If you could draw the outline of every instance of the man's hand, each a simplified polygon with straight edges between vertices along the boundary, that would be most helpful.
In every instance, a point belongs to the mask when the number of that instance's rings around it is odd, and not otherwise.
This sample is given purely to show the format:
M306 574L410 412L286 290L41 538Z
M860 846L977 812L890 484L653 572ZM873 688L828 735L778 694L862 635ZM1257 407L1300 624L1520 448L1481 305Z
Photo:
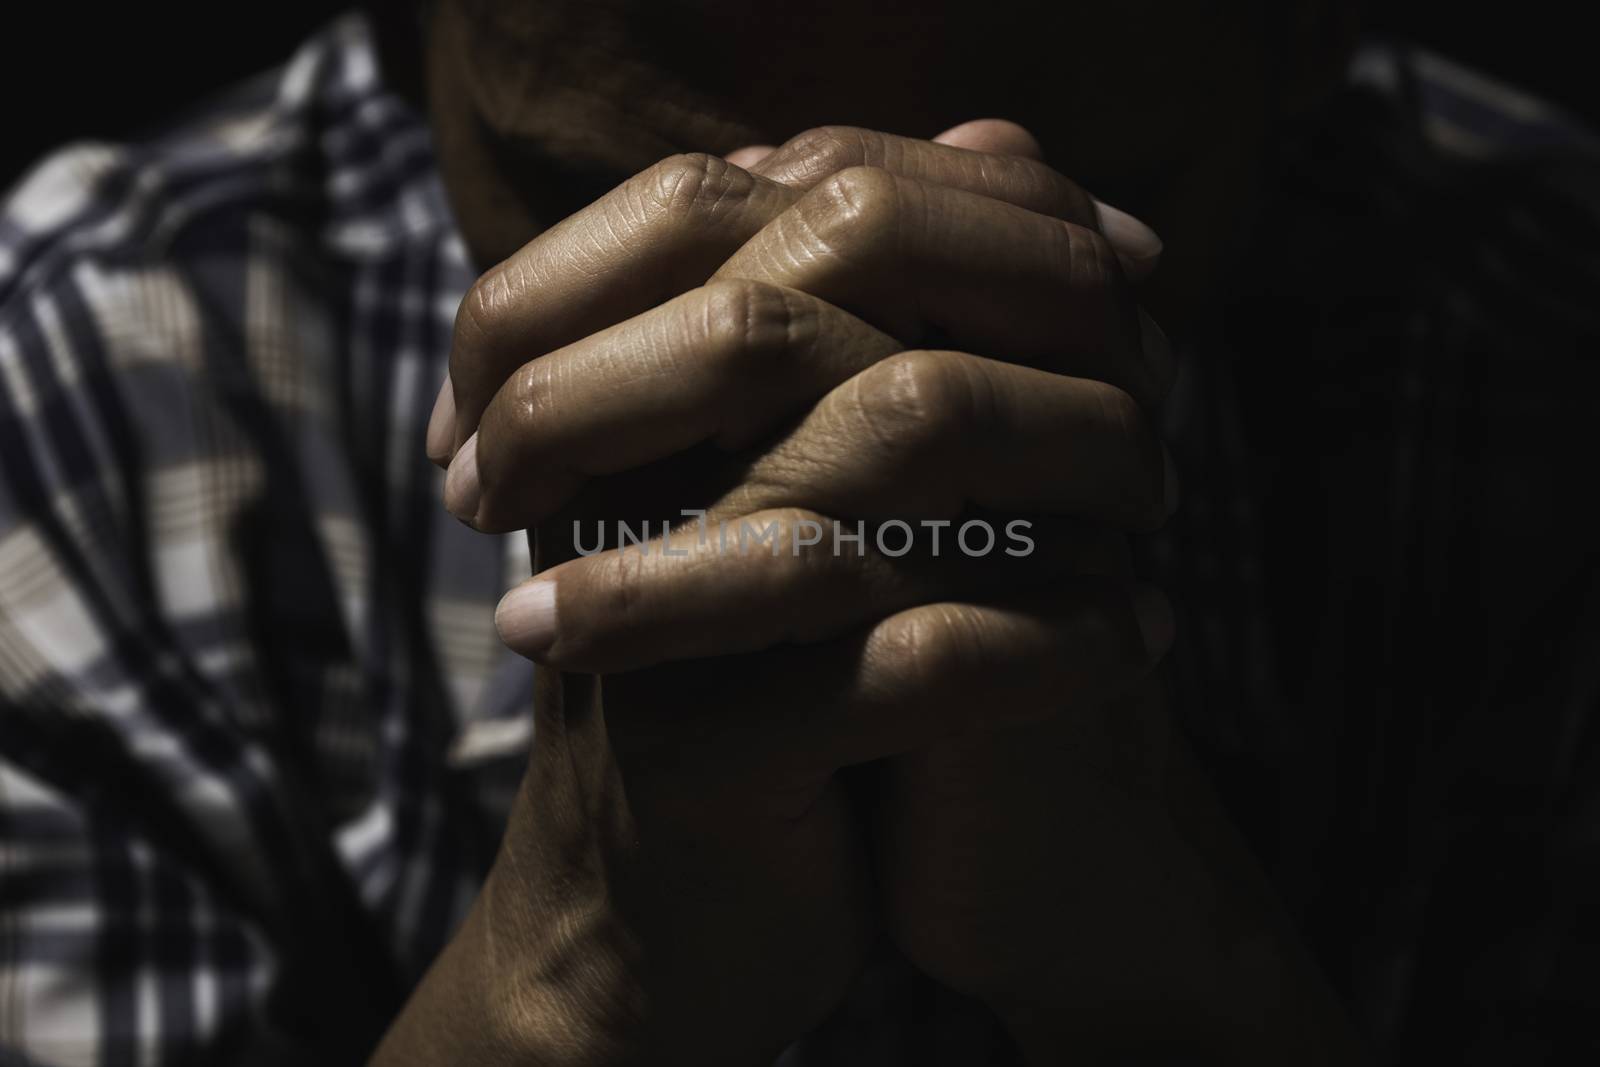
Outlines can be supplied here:
M479 279L460 306L452 348L450 370L428 431L428 453L437 463L452 464L494 397L529 362L703 285L742 246L824 181L836 180L818 200L852 196L854 180L879 181L885 175L1023 209L992 239L981 233L956 234L943 252L960 258L968 251L961 238L975 239L999 257L997 276L948 273L946 287L976 280L980 298L1018 275L1006 267L1005 237L1049 217L1077 225L1076 242L1059 233L1055 251L1114 255L1130 278L1151 270L1160 243L1148 229L1088 197L1081 189L1038 162L844 128L828 128L801 135L750 172L712 156L675 156L634 177L584 211L557 225ZM1125 337L1141 329L1130 304L1117 309ZM1152 366L1142 384L1158 391L1173 369ZM1116 235L1116 244L1084 242L1097 224ZM1055 291L1057 318L1070 316L1069 293ZM956 228L988 217L970 212L949 221ZM1105 309L1096 307L1083 329L1105 322ZM875 265L890 270L917 265L910 259ZM1105 269L1103 261L1080 263L1080 270ZM862 172L837 182L839 172L854 168ZM969 303L957 292L951 312ZM1108 367L1116 363L1111 353L1099 353ZM1065 261L1054 266L1057 273L1074 269ZM945 317L935 306L929 324ZM922 339L900 337L909 347ZM882 220L883 203L872 210ZM895 281L879 277L879 288Z
M829 436L813 424L782 449L762 449L804 413L850 410L845 393L819 408L817 402L868 370L882 402L865 417L913 417L938 383L992 384L1007 404L997 419L974 406L970 430L1000 429L1019 415L1031 454L1098 447L1097 434L1140 441L1139 455L1122 457L1132 489L1080 467L1048 489L1062 498L1091 497L1123 520L1150 526L1164 514L1162 454L1122 394L1085 380L1039 404L1032 388L1051 375L946 352L889 359L908 344L783 276L781 257L810 226L828 227L879 266L861 272L836 257L809 284L872 298L856 307L909 336L966 337L964 319L941 314L966 305L983 333L1042 364L1114 367L1106 346L1132 351L1131 387L1159 391L1167 367L1140 364L1141 325L1133 308L1085 301L1085 335L1062 348L1063 292L1115 275L1113 252L1093 233L1029 209L1094 221L1089 199L1043 167L856 131L820 131L790 150L791 163L824 162L786 185L702 156L674 160L640 176L484 276L464 303L430 454L452 460L446 499L485 530L531 523L623 479L595 479L710 440L724 446L717 476L734 506L760 510L760 479L788 486L784 465L816 455ZM1013 706L1026 710L1054 677L1052 627L1023 612L992 612L1016 634L995 646L996 659L939 658L938 645L960 614L927 609L913 596L901 618L828 647L829 663L713 671L714 685L640 671L595 684L573 676L540 697L533 760L500 859L474 911L384 1048L395 1063L411 1049L469 1048L486 1057L533 1056L543 1062L756 1062L820 1020L851 978L872 927L861 838L833 771L942 734L916 722L915 695L888 675L858 678L863 658L930 692L943 679L947 723L994 695L983 679L1008 661L1023 666ZM960 500L925 471L933 453L953 454L960 429L934 407L894 462L952 509ZM1140 646L1129 602L1117 590L1097 590L1082 607L1041 605L1081 617L1091 637L1110 615L1117 649ZM1005 282L1040 294L1030 322L1012 321L996 291L963 296L967 284L987 278L961 249L976 240ZM900 250L885 211L903 192L940 224ZM729 274L703 286L743 246L748 256L775 255L772 282ZM1067 402L1091 414L1077 438L1055 425L1050 404ZM853 484L830 482L843 509L873 495L881 473ZM921 276L900 294L880 283L883 267ZM1031 498L1034 490L1016 478L993 499ZM1036 246L1006 274L1006 243ZM959 493L988 490L974 462ZM561 541L543 537L541 556L561 558ZM846 177L807 195L839 163ZM870 155L893 169L848 168Z
M991 999L1036 1051L1041 1042L1023 991L1070 992L1081 969L1058 970L1064 942L1092 912L1048 907L1092 849L1077 849L1054 782L1086 751L1096 764L1109 698L1143 677L1171 637L1160 595L1128 583L1114 529L1149 529L1171 511L1171 471L1142 414L1171 383L1171 358L1158 331L1133 306L1125 278L1149 269L1152 240L1122 219L1122 249L1106 244L1093 202L1036 161L837 129L799 137L748 172L708 158L674 161L631 182L486 275L464 306L430 453L451 461L446 502L480 529L508 529L561 515L615 515L675 474L673 508L705 504L713 520L960 519L978 509L1038 517L1043 548L1027 560L864 556L651 557L634 551L569 562L517 591L501 606L502 633L526 654L569 670L609 672L602 701L579 716L625 794L620 834L600 856L688 838L729 868L700 871L768 898L750 909L698 914L719 949L697 970L671 965L682 944L651 923L651 893L611 892L605 915L645 957L669 964L632 993L653 1018L695 1010L669 993L718 982L779 1037L806 1014L770 1011L794 986L728 979L793 955L801 941L751 940L746 914L805 930L805 942L846 946L818 956L848 967L864 927L854 901L853 838L834 771L891 754L880 835L889 917L902 948L933 975ZM823 890L808 902L760 880L762 870L796 873L764 842L772 813L821 829ZM1001 727L1032 721L1068 742L1024 746L1032 771L1020 782ZM528 789L537 799L540 752L560 766L572 710L541 728ZM749 834L726 833L728 808L738 808ZM603 895L628 879L595 880ZM809 973L811 990L839 987Z
M726 216L763 195L781 208L699 287L531 361L508 377L462 442L446 495L454 511L486 530L540 523L609 475L666 460L708 440L721 449L721 493L677 502L709 505L709 521L783 519L789 506L822 509L796 518L925 516L953 520L971 507L1086 517L1120 528L1152 528L1170 511L1170 470L1129 389L1155 401L1171 379L1170 355L1128 299L1115 251L1095 231L1092 201L1042 165L850 130L802 137L765 162L803 191L705 159L689 179L676 166L669 201L695 212L712 203ZM728 581L738 605L704 587L685 597L629 573L631 556L610 557L615 583L563 584L564 625L536 635L537 624L553 622L549 579L509 601L501 622L530 653L546 639L545 661L571 669L606 671L605 627L650 629L650 647L673 666L606 678L606 721L620 753L642 733L656 751L683 736L719 764L750 768L755 780L810 783L793 798L808 806L832 787L834 770L963 733L979 722L1037 718L1055 711L1062 692L1089 697L1145 671L1153 655L1143 631L1164 617L1159 595L1120 583L1064 582L1073 538L1104 539L1079 522L1030 560L967 561L947 534L953 565L807 553L786 567L747 557L695 570L709 579L735 565L764 595ZM479 285L499 293L506 278L551 278L537 243ZM1033 362L1032 368L947 350L907 351L908 341L936 338ZM637 712L633 694L694 694L693 706ZM818 165L817 153L894 160L902 170ZM504 327L491 327L464 363L481 369ZM672 229L635 205L630 218L704 241L705 229ZM691 659L731 649L767 653L713 664ZM575 583L590 564L580 560L556 571ZM458 422L475 404L459 386ZM625 205L640 195L626 186L612 197Z

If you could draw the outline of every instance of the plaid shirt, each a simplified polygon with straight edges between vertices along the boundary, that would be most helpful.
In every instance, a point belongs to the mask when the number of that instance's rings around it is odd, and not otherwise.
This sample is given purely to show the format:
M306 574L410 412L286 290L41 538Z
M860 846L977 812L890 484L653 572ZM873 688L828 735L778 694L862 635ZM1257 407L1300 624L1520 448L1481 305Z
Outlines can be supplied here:
M351 18L318 37L282 71L250 83L179 128L137 146L77 145L48 158L13 190L0 217L0 699L0 1044L41 1064L171 1063L224 1047L261 1047L268 1027L287 1045L317 1031L315 989L338 991L337 974L407 986L431 959L478 888L529 738L530 665L505 651L493 633L492 606L511 580L529 573L523 540L509 537L501 554L439 509L440 474L421 458L425 423L445 365L455 308L474 275L444 202L425 124L381 86L364 23Z
M528 743L532 669L495 640L492 604L529 566L520 536L495 551L439 508L440 473L423 459L423 430L446 359L454 311L473 274L446 207L424 123L381 86L365 23L347 17L313 40L282 71L251 82L174 129L135 145L75 145L45 160L12 191L0 215L0 1061L60 1064L358 1061L462 916L490 862ZM1184 688L1207 694L1189 724L1223 768L1283 749L1270 717L1286 698L1275 668L1264 532L1228 376L1190 366L1173 428L1186 471L1186 507L1173 536L1153 546L1153 564L1180 596ZM872 1018L940 1008L868 983L815 1043L817 1062L841 1063L848 1047L872 1064L970 1062L989 1054L936 1028L919 1037L872 1029ZM1467 146L1479 127L1436 109L1435 137ZM1534 137L1551 124L1522 110L1512 132ZM1444 76L1446 102L1484 101ZM1368 58L1363 77L1380 83L1398 70ZM1230 615L1199 614L1220 597ZM1371 976L1343 974L1348 992Z

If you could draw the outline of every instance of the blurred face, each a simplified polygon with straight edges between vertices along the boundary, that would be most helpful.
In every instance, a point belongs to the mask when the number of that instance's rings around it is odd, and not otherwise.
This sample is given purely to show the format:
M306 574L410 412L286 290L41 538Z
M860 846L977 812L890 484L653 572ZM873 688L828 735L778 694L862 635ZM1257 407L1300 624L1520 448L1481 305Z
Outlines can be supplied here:
M1171 228L1215 226L1259 142L1268 89L1269 30L1256 0L1197 4L1172 0L1108 0L1041 5L1025 0L814 0L802 4L716 0L437 0L426 33L428 89L445 178L465 234L480 263L495 261L630 174L676 151L726 152L749 143L778 143L811 126L848 123L924 138L972 117L1009 117L1034 131L1054 166L1108 201L1147 218L1173 242Z

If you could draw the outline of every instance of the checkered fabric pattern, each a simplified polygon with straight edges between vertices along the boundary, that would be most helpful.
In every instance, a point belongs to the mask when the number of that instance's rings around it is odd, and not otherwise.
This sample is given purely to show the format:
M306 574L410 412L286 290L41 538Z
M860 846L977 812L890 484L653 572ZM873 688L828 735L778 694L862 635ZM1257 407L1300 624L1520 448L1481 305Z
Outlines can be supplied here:
M473 274L444 204L425 125L380 85L364 23L348 18L317 38L282 71L248 84L180 128L137 145L77 144L52 156L20 181L0 213L0 1028L9 1055L49 1064L173 1063L294 1022L263 1014L290 967L317 972L316 936L338 936L352 913L370 930L371 966L415 978L476 892L527 740L531 668L495 640L491 608L511 576L528 573L521 538L506 538L503 552L440 512L438 472L421 459L424 425L443 374L454 311Z
M531 667L501 650L492 630L492 604L529 566L520 537L494 544L460 526L439 508L440 473L423 459L423 428L444 369L454 310L473 273L446 207L424 123L380 84L367 25L351 16L318 35L287 64L138 145L74 145L45 160L0 206L0 1062L60 1065L357 1062L462 915L490 861L530 736ZM1409 694L1360 690L1336 631L1363 618L1438 619L1407 612L1411 537L1449 538L1397 504L1467 437L1422 417L1440 365L1410 361L1430 348L1406 325L1381 331L1401 354L1349 390L1349 363L1313 360L1300 423L1263 428L1243 363L1188 361L1169 427L1185 478L1185 506L1168 537L1151 545L1152 568L1178 601L1181 637L1174 668L1191 730L1227 782L1271 778L1285 787L1232 795L1345 993L1400 988L1420 957L1411 913L1438 867L1325 883L1375 922L1367 942L1319 916L1316 884L1376 840L1375 829L1432 814L1433 793L1392 797L1428 748L1393 743ZM890 965L869 975L833 1023L784 1063L998 1063L994 1036L944 1023L961 1011ZM1375 50L1356 62L1357 80L1422 109L1428 139L1459 153L1573 141L1573 131L1544 109L1444 62ZM1351 514L1388 515L1369 552L1327 552L1305 589L1273 578L1308 573L1294 549L1289 570L1274 569L1273 544L1309 544L1262 507L1295 433L1343 431L1377 425L1310 482ZM1357 805L1313 772L1328 743L1358 762L1380 750L1391 762L1357 781ZM1548 706L1579 709L1560 721L1584 736L1594 685L1555 675ZM1374 557L1392 568L1394 602L1355 604ZM1285 625L1275 595L1309 601L1320 629ZM1401 1029L1380 1005L1360 1017L1382 1041ZM1389 858L1444 853L1388 836ZM1566 781L1583 765L1575 740L1562 749ZM1368 350L1332 329L1322 351ZM1313 462L1339 451L1299 440ZM1355 943L1362 960L1342 967L1337 953ZM1258 376L1272 394L1281 359Z

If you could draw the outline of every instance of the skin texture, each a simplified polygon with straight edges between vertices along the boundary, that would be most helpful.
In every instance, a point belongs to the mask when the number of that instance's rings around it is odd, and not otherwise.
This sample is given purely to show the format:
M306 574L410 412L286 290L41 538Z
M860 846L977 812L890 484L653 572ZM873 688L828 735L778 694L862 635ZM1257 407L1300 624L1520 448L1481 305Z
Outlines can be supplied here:
M1150 425L1174 375L1170 348L1141 302L1203 307L1203 273L1178 266L1176 297L1145 287L1160 243L1093 199L1040 145L1169 217L1198 247L1238 192L1228 181L1262 112L1261 26L1244 10L1197 15L1155 4L1053 15L1044 25L938 6L815 7L802 17L707 2L662 8L440 2L425 37L430 102L448 186L474 253L491 266L463 304L429 453L448 470L445 505L483 531L537 527L544 614L501 608L507 642L558 671L542 671L533 756L499 860L468 921L398 1019L374 1063L762 1063L828 1014L880 932L931 977L987 1001L1036 1064L1083 1056L1140 1062L1351 1063L1350 1039L1170 730L1156 664L1173 638L1163 600L1129 574L1124 534L1158 526L1176 504L1176 477ZM1030 515L1041 549L1025 559L788 553L729 557L618 552L573 559L569 521L674 516L687 506L727 519L883 520ZM1242 118L1226 131L1196 126L1196 101L1160 88L1226 53L1211 99ZM921 141L974 106L1029 120L967 126ZM870 783L877 802L861 810L845 787L846 772ZM1179 209L1211 187L1209 222ZM782 137L821 119L862 122ZM1115 85L1115 112L1089 104Z

